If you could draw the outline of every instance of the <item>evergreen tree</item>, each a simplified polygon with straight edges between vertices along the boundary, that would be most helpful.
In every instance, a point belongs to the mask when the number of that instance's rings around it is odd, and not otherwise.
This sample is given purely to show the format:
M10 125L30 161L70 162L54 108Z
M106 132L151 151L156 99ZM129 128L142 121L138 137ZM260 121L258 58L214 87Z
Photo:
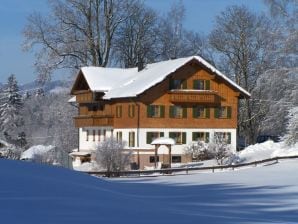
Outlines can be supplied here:
M23 125L23 119L20 113L20 111L23 105L22 97L19 92L19 87L15 75L9 75L7 84L4 87L1 92L0 99L1 99L0 104L0 123L1 135L5 137L8 141L12 143L16 143L19 133L21 133L20 127Z

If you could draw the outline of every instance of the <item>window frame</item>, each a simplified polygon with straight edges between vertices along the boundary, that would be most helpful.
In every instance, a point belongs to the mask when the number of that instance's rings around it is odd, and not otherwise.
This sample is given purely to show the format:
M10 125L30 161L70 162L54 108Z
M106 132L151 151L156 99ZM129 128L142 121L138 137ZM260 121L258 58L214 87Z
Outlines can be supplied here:
M202 79L194 79L193 82L193 89L196 90L210 90L210 80ZM203 85L198 84L200 83Z
M135 147L135 132L134 131L130 131L129 134L128 144L130 144L127 146L131 147Z
M165 106L163 105L147 105L147 118L164 118L165 110Z
M169 114L170 116L168 117L173 118L187 118L187 107L185 107L177 105L171 105L169 108ZM178 108L181 111L177 111Z
M173 162L171 163L181 163L182 161L182 156L180 155L172 155L171 161Z
M186 144L187 133L186 132L182 132L176 131L178 132L169 132L169 137L174 139L177 145L181 145ZM178 137L175 135L179 134L179 136Z
M121 118L122 116L122 105L117 105L116 108L116 118Z
M192 132L192 141L202 141L206 143L209 143L210 139L210 133L208 132ZM195 138L195 134L199 134L200 135L196 140Z
M225 140L226 142L226 144L231 144L231 140L232 134L231 132L214 132L214 138L216 138L216 134L217 135L221 136L219 137Z
M155 163L155 156L149 156L149 163ZM157 160L156 162L159 162L159 156L158 155L156 156Z
M135 105L130 104L128 107L128 117L130 118L134 118L135 116Z
M146 132L146 144L151 144L152 141L157 138L164 137L164 132L157 132L159 131L153 132L153 131L151 132ZM156 137L151 135L156 134L157 134Z
M214 110L214 117L220 119L231 119L232 117L232 107L230 106L222 106L220 107L216 107Z

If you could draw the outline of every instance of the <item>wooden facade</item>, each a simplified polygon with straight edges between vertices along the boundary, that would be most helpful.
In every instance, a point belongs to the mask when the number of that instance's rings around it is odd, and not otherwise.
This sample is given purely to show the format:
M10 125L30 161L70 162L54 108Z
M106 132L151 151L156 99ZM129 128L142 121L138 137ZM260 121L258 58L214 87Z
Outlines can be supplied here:
M237 128L237 112L239 92L230 87L228 83L202 68L196 64L189 64L184 66L176 72L172 74L162 82L150 88L139 96L132 98L123 98L107 100L103 100L99 98L96 101L94 95L90 90L73 90L73 94L76 95L79 106L79 115L74 118L76 127L97 126L95 125L112 126L116 128L194 128L198 127L205 128ZM152 118L147 116L147 109L148 105L157 105L164 106L164 113L163 117L156 117ZM186 109L187 116L182 118L170 118L170 106L181 106ZM210 114L208 118L193 118L193 106L200 106L208 108ZM210 90L202 91L197 91L193 89L193 84L194 80L206 80L210 81ZM231 108L231 118L216 118L215 113L216 108L227 106ZM170 90L170 79L186 80L186 89ZM121 114L116 115L117 108L121 108ZM131 109L131 114L128 113Z

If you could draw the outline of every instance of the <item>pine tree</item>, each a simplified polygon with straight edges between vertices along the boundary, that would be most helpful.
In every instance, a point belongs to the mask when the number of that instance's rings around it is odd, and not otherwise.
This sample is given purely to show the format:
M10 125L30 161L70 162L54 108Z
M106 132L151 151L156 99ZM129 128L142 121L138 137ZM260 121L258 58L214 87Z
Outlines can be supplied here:
M23 124L23 120L20 111L23 105L22 97L19 92L19 87L15 75L9 75L7 83L2 90L0 96L0 126L1 132L0 134L6 138L9 142L14 143L18 138L18 133L20 133L20 128Z

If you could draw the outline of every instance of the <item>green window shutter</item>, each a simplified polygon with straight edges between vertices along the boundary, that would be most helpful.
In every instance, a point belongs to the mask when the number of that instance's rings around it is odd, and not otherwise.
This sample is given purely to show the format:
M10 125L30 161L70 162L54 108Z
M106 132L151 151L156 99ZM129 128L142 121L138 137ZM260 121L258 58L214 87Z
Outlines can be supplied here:
M169 116L170 118L174 118L174 106L170 106L169 109Z
M169 88L170 90L174 89L174 81L175 80L171 79L169 81Z
M158 107L160 107L160 117L163 118L165 117L165 107L166 106L162 105Z
M173 132L169 132L169 138L175 139L175 133Z
M198 113L196 105L195 107L194 105L192 109L193 113L193 118L197 118L198 117Z
M182 108L183 112L183 118L187 118L187 107L184 107Z
M210 90L210 80L205 80L205 90Z
M215 118L219 118L219 108L215 107L217 108L214 108L214 116Z
M187 80L182 80L182 89L187 89Z
M232 111L231 109L232 109L229 105L227 108L227 118L231 119L231 115Z
M209 139L210 135L209 132L204 133L206 134L206 137L205 142L208 143L209 143L209 141L210 137Z
M198 89L198 80L193 80L193 89Z
M135 115L135 105L132 105L132 109L131 107L132 111L132 117L136 116Z
M205 108L205 116L206 118L210 118L210 108Z
M146 144L150 144L151 143L150 140L150 132L147 132L146 135Z
M197 132L193 132L192 135L192 141L197 141L198 137L199 137L199 133Z
M231 133L229 132L227 133L228 137L228 141L227 144L231 144Z
M164 132L161 132L159 133L160 137L164 137Z
M152 111L151 107L152 109L151 105L148 105L147 108L147 117L152 117L152 112L150 111Z
M182 132L182 144L186 144L186 132Z

